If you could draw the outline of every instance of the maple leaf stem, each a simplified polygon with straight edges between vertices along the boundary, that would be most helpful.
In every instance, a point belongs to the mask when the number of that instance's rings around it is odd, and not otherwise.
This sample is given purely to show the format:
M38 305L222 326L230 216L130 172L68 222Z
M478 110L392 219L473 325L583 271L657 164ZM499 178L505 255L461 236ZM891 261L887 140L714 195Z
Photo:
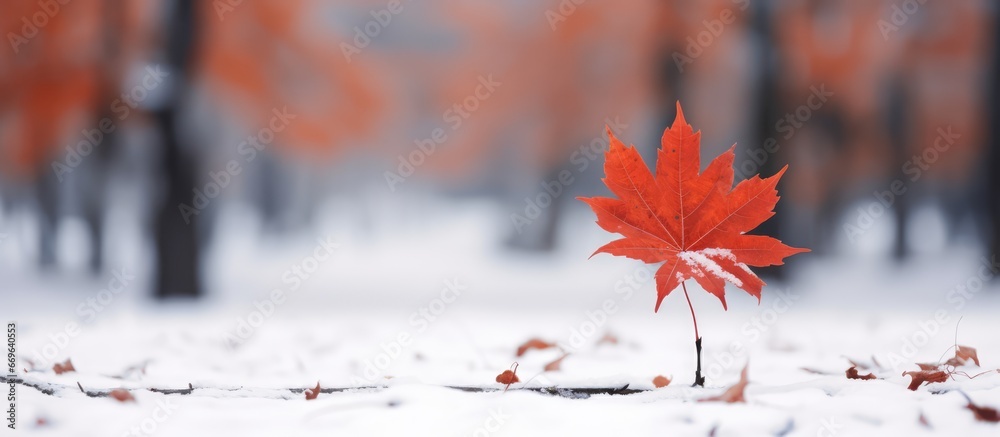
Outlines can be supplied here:
M691 386L704 386L705 379L701 374L701 365L702 339L699 334L696 316L686 286L686 285L683 281L681 284L691 313L694 327L697 366L695 374L695 383Z
M696 317L691 300L690 299L688 292L686 288L686 284L683 282L681 283L691 314L694 327L694 331L696 342L701 338L699 334L697 322Z

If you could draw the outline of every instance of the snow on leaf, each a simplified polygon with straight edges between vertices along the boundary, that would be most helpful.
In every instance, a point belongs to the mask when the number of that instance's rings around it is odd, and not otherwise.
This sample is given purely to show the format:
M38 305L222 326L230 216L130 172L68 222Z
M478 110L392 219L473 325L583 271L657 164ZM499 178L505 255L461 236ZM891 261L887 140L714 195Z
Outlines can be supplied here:
M946 361L945 364L957 367L964 365L971 360L978 367L980 364L976 349L971 347L958 345L956 348L954 357Z
M700 171L700 131L696 132L686 120L678 102L676 120L663 134L654 173L650 171L634 146L627 147L608 129L610 146L605 156L605 184L616 197L578 198L590 206L597 216L597 224L606 231L624 236L601 247L595 252L627 257L653 264L662 264L656 274L657 293L656 312L666 296L688 279L694 279L707 291L719 298L726 309L725 283L729 282L759 299L764 282L750 270L750 266L762 267L782 264L785 257L809 250L790 247L771 237L746 234L771 217L778 198L776 186L785 169L770 178L752 177L733 186L735 146L714 159L704 171Z

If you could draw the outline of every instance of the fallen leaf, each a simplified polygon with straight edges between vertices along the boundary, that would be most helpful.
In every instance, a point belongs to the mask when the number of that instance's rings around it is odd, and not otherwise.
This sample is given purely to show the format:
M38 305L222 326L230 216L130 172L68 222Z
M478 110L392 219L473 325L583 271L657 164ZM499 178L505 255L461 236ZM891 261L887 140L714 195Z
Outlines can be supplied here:
M748 383L747 376L748 365L746 365L741 372L740 379L736 384L730 387L720 395L699 400L699 402L712 402L745 403L744 391Z
M123 389L119 388L110 391L109 394L110 397L120 402L137 402L133 396L130 391Z
M773 210L778 200L776 186L786 167L773 176L763 179L755 175L734 186L735 145L712 161L704 171L700 173L700 131L696 133L686 121L679 102L674 124L663 133L654 176L635 147L627 147L607 128L610 144L605 156L605 184L618 198L578 198L589 205L597 215L597 224L606 231L624 236L601 247L594 252L626 257L652 264L662 263L655 275L657 295L656 312L664 298L688 279L694 279L709 293L716 296L726 309L725 283L730 282L760 300L763 281L750 270L750 266L762 267L783 264L783 258L809 250L790 247L771 237L747 233L774 215Z
M653 380L653 383L656 388L660 388L668 386L671 382L672 380L669 378L665 377L661 375L657 375Z
M570 354L565 353L557 359L549 363L544 366L544 371L557 371L561 370L561 362Z
M75 369L70 359L66 359L64 363L56 363L53 367L53 371L57 374L61 374L69 372L75 372Z
M619 339L614 335L610 333L606 333L597 343L598 345L603 344L608 344L615 345L619 344Z
M928 363L916 363L917 366L922 370L928 371L937 370L940 366L940 364Z
M911 377L911 382L908 387L908 389L915 391L926 381L927 384L944 382L948 379L948 374L940 370L921 370L919 371L909 371L903 372L903 375L907 375Z
M976 349L971 347L958 345L956 348L954 357L946 361L945 364L957 367L965 364L970 360L972 360L978 368L980 364Z
M849 379L868 380L877 379L877 377L871 373L869 373L866 375L860 375L855 365L846 370L846 377Z
M496 377L496 382L503 384L508 385L508 386L514 383L520 382L519 378L517 377L516 373L510 370L505 370Z
M518 347L517 351L516 356L519 357L523 356L527 351L532 349L536 349L543 350L557 346L553 343L550 343L545 341L538 338L533 338Z
M966 407L967 408L972 411L976 419L980 421L997 423L1000 422L1000 415L997 410L993 408L977 406L970 401Z
M311 389L304 390L305 398L307 400L313 400L317 398L321 391L321 386L318 380L316 387Z
M918 423L927 428L932 428L932 427L926 417L921 410L919 417L918 418Z

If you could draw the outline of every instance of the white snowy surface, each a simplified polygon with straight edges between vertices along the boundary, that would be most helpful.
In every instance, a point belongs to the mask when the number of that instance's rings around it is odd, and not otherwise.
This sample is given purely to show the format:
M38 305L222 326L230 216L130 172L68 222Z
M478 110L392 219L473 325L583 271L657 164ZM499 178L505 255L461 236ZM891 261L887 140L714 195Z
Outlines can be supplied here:
M874 255L826 256L805 254L791 279L765 286L762 303L732 286L728 289L729 312L691 280L688 285L704 341L703 366L708 378L707 388L690 388L695 366L691 317L680 290L667 297L659 313L652 313L655 294L650 268L635 261L606 256L586 257L610 236L593 231L589 215L570 220L554 257L504 253L493 237L502 225L483 218L502 215L458 209L424 223L381 223L377 241L338 224L289 240L256 243L242 236L254 233L254 223L237 212L222 217L208 265L210 298L200 303L157 305L148 301L148 265L128 259L111 261L137 277L89 322L76 308L108 286L111 275L93 280L74 272L45 277L4 258L1 321L17 320L20 364L46 349L71 321L81 328L40 370L20 375L32 383L65 387L48 396L31 387L18 386L19 433L42 436L199 435L699 435L843 435L1000 435L1000 425L975 421L961 392L982 406L1000 408L1000 373L906 390L914 362L936 362L956 342L977 348L983 368L963 367L969 374L1000 367L1000 290L994 285L960 300L952 290L976 276L980 254L954 246L919 254L910 264L897 266ZM341 245L298 289L282 279L285 271L302 262L327 235ZM240 346L233 347L224 340L277 287L288 295ZM643 393L573 399L519 390L523 387L617 387L626 385ZM558 372L542 372L544 365L562 354L553 348L515 357L516 346L533 337L558 342L571 350ZM747 404L698 403L735 382L748 361ZM521 382L506 392L469 393L444 386L502 387L493 378L517 360ZM76 388L78 382L89 391L123 387L133 391L136 404L89 397ZM321 394L311 402L284 389L313 387L318 380L324 388L371 386L382 387ZM846 380L847 358L869 365L880 380ZM464 288L451 304L440 300L447 281L456 281ZM71 358L77 371L55 376L50 362ZM189 395L162 395L144 388L185 389L190 384L196 389ZM669 387L653 390L651 379L660 374L675 378ZM368 364L387 363L370 379L364 374ZM618 344L595 344L609 331L620 340ZM125 369L145 363L145 370L118 377ZM411 340L397 350L392 343L403 334ZM145 423L147 432L130 433ZM922 413L931 427L918 423Z

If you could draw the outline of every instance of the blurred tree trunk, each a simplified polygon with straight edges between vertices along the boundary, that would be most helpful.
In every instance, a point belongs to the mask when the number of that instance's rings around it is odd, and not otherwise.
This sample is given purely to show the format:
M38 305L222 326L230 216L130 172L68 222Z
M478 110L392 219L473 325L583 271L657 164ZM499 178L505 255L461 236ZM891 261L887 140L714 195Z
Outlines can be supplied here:
M105 133L100 143L95 148L95 152L85 165L88 166L82 186L76 187L82 191L82 215L87 227L91 243L89 265L92 274L99 274L104 266L104 231L103 227L107 205L109 175L116 147L119 130L115 130ZM122 0L107 0L102 3L101 19L103 20L101 46L102 58L105 64L99 87L99 98L94 109L96 123L101 124L101 120L114 118L110 103L118 96L122 81L122 40L125 36L126 27Z
M992 234L989 246L990 255L1000 255L1000 30L994 29L992 74L988 75L992 83L986 84L989 88L988 96L989 111L987 123L990 127L987 162L985 172L987 176L987 200L989 219ZM1000 21L1000 10L997 10L995 19ZM996 279L1000 275L993 275Z
M195 8L193 0L176 0L172 5L171 21L168 25L167 48L167 66L172 72L172 98L153 115L162 136L164 171L166 190L165 203L160 206L155 223L155 241L157 254L155 295L159 298L178 297L196 297L202 294L201 285L200 255L197 228L197 214L189 224L179 210L179 205L191 201L197 179L196 174L197 166L189 151L180 144L177 128L178 116L186 90L195 48Z
M777 85L779 70L779 60L775 39L773 35L772 12L767 2L754 2L753 7L753 30L757 37L759 69L758 76L757 94L754 100L757 106L754 124L754 140L751 147L761 147L772 134L774 127L780 117L779 96ZM762 235L769 235L782 239L781 231L783 215L779 204L773 217L758 226L752 233ZM758 173L768 176L775 174L782 168L782 160L777 156L772 156L761 165ZM785 272L782 266L773 266L760 269L761 275L782 278ZM782 186L785 182L779 182Z
M38 176L35 188L35 194L38 202L39 254L38 262L41 269L50 269L56 267L56 237L59 207L59 183L54 173L48 165L44 165L38 171Z
M890 181L901 180L906 180L907 176L903 172L903 164L908 158L908 149L909 139L907 133L911 131L908 121L912 120L911 115L907 110L908 106L907 90L904 72L898 71L889 85L888 106L888 128L893 158L888 162L893 168L889 170ZM908 255L907 231L910 211L909 200L913 194L908 193L896 197L892 210L896 226L893 244L892 256L897 261L904 261Z

